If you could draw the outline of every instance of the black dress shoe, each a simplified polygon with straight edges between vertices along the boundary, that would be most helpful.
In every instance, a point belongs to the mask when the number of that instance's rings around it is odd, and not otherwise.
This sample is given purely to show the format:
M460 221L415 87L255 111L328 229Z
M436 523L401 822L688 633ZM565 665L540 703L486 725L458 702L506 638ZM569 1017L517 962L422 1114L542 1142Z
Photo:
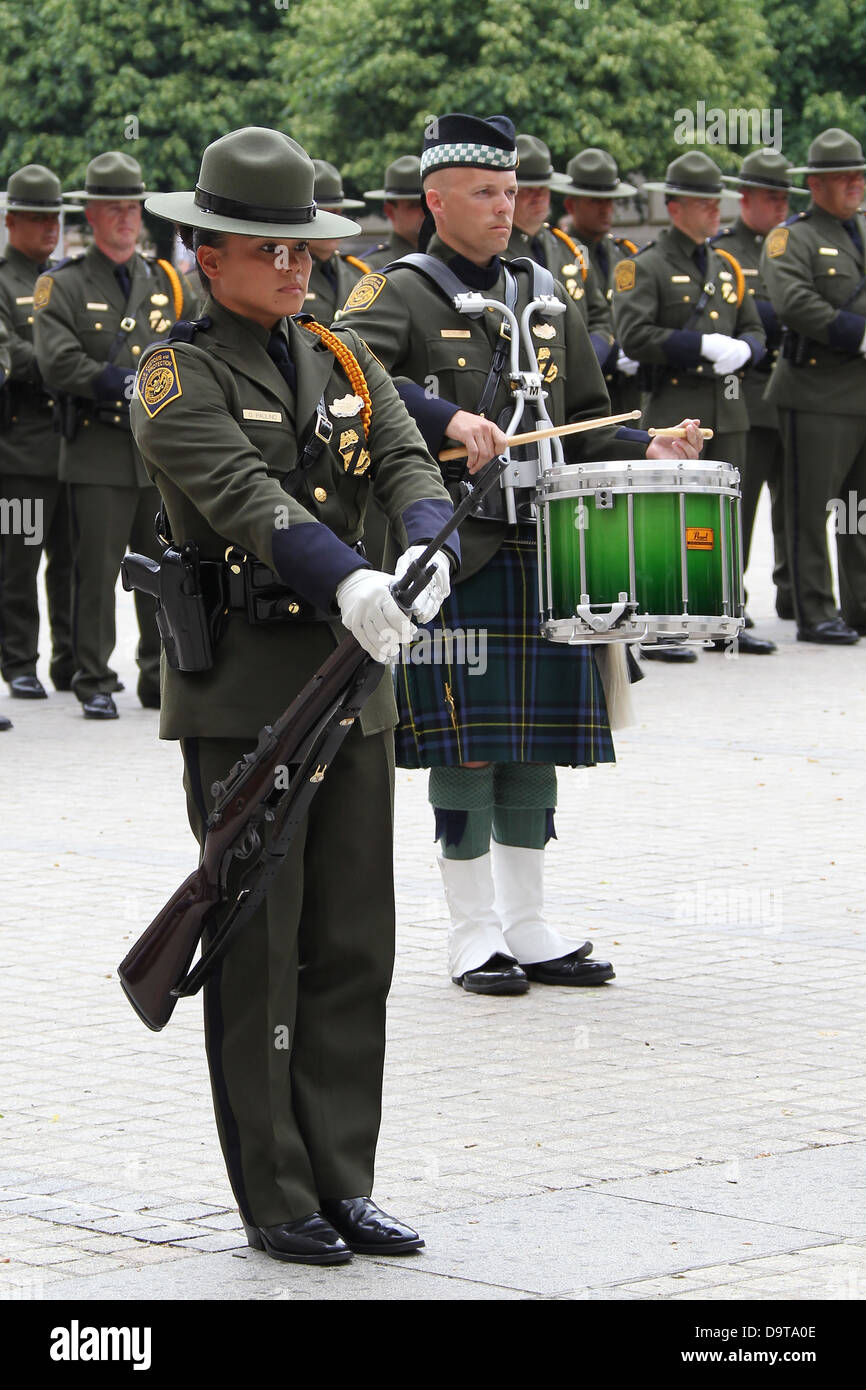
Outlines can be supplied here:
M4 731L13 728L12 722L6 717L0 714L0 731Z
M698 659L696 651L692 648L683 646L652 646L643 646L639 648L641 658L645 660L654 660L678 663L694 662Z
M33 674L16 677L9 682L12 697L23 699L47 699L47 693L37 676Z
M452 982L461 986L467 991L481 994L514 995L525 993L529 987L526 975L514 958L497 953L482 965L457 977L452 977Z
M119 718L118 713L111 694L99 693L92 696L82 704L84 717L94 719L106 720Z
M850 627L840 616L818 624L810 628L799 628L797 634L797 640L807 642L844 645L852 645L859 641L859 635L856 629Z
M717 651L725 651L730 649L739 654L769 654L777 650L776 644L768 639L762 639L745 630L741 630L734 638L714 640L711 645L711 649Z
M318 1210L294 1222L282 1223L262 1228L243 1224L251 1248L265 1251L270 1257L281 1261L322 1265L348 1262L352 1256L351 1250L331 1224Z
M360 1254L401 1254L422 1248L426 1244L416 1231L382 1211L369 1197L358 1197L345 1199L321 1199L322 1211L353 1252Z
M601 985L616 977L611 962L585 959L578 950L563 957L552 960L522 965L528 980L536 983L575 986L590 986Z

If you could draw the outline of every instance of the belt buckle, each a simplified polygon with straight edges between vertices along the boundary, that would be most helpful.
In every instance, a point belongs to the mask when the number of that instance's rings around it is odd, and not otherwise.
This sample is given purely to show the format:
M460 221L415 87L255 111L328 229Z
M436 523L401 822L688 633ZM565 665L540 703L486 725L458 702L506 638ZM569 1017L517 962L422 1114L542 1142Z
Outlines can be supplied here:
M127 315L122 318L120 324L120 328L123 332L128 333L134 329L136 325L136 318Z
M327 416L317 411L317 416L315 430L316 435L323 443L328 444L332 437L334 428L333 423Z

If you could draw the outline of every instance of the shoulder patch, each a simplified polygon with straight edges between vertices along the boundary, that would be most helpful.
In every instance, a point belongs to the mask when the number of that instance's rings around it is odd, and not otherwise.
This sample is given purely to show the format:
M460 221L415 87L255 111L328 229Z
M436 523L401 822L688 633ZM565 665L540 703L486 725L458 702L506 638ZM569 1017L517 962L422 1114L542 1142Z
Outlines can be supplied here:
M364 310L373 302L387 282L385 276L377 272L372 272L365 275L353 288L348 297L344 306L343 312Z
M34 288L33 302L35 310L39 310L45 307L49 302L54 283L51 275L47 274L39 275Z
M784 254L787 245L789 234L789 229L783 225L772 230L768 236L766 242L767 253L770 258L778 257Z
M153 418L166 405L183 394L174 349L162 346L151 353L139 372L136 383L136 391L149 417Z
M614 273L614 281L617 292L623 292L633 288L636 280L636 268L633 259L626 259L621 261L616 265Z

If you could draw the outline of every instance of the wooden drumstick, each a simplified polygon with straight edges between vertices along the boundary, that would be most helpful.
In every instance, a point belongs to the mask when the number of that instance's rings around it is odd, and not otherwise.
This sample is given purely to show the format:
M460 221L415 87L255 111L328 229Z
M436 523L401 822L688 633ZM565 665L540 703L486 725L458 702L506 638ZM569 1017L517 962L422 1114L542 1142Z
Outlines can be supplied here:
M663 428L648 428L647 433L652 437L658 437L677 438L681 439L686 437L686 430L681 427L667 427ZM714 434L713 430L704 428L699 431L703 439L709 439L713 438Z
M508 442L509 446L521 445L549 438L567 435L621 423L630 420L635 420L641 418L641 410L635 410L626 413L579 422L568 425L529 432L509 437ZM440 461L448 461L467 456L467 447L459 446L442 451L437 455Z

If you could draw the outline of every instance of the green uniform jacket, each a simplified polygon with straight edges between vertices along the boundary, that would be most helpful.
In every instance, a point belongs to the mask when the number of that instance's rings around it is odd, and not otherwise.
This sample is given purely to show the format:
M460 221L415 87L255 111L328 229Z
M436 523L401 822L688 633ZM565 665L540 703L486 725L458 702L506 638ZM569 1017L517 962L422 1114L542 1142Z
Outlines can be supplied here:
M127 302L115 275L116 264L92 245L82 257L62 262L39 278L34 293L35 316L34 335L37 358L47 388L79 398L83 405L76 439L60 443L60 478L73 483L144 487L150 485L130 433L126 377L134 372L146 347L165 334L178 318L192 318L197 310L196 297L181 276L183 299L181 314L175 314L172 285L166 272L155 261L135 253L126 264L131 274L131 293ZM107 358L125 315L135 319L110 365ZM97 404L106 419L95 417Z
M616 266L621 260L630 258L637 253L638 248L631 250L634 244L621 237L616 237L611 233L604 233L601 237L587 243L590 259L607 300L612 303L614 299L614 278ZM606 257L606 267L603 261L603 252Z
M408 267L385 274L374 272L360 281L347 302L335 332L357 332L393 376L434 457L446 443L448 423L458 408L475 413L489 369L501 322L500 316L486 313L476 319L460 314L426 278ZM555 425L609 414L609 403L600 369L578 306L562 286L557 284L557 296L567 305L565 315L535 320L537 353L548 393L547 407ZM461 579L478 571L495 554L510 529L503 523L470 519L461 527ZM616 440L613 426L562 440L567 461L578 462L592 458L644 455L646 447ZM512 405L508 383L501 380L489 416L498 420ZM532 282L528 269L514 269L519 278L518 321L531 296ZM457 254L436 235L429 242L427 253L449 263ZM501 267L495 284L484 294L503 302L506 285Z
M268 330L209 299L202 326L192 342L157 343L143 358L131 411L133 431L148 473L162 494L175 541L195 541L203 559L222 559L229 544L278 571L288 585L335 616L331 628L334 646L345 634L332 601L339 580L366 563L351 548L362 534L364 507L375 474L374 493L390 520L410 543L431 538L451 509L438 472L384 371L352 334L344 334L366 377L372 403L372 422L365 447L359 400L335 357L311 332L288 320L288 346L297 371L297 399L267 352ZM255 737L262 725L277 718L321 662L321 623L292 622L252 626L234 611L228 616L211 671L184 674L164 666L160 736ZM307 474L297 501L281 485L298 461L298 438L316 417L316 405L323 393L334 433ZM364 708L361 727L369 734L393 726L396 716L391 681L387 674Z
M616 360L612 313L592 266L587 248L571 236L567 239L545 224L536 236L541 245L542 257L535 255L532 244L535 238L514 225L505 255L507 259L529 256L547 267L578 304L588 328L593 346L603 371L611 369ZM575 254L574 247L582 256L588 273L584 281L580 263Z
M772 303L782 323L807 340L802 367L781 355L767 390L768 399L778 406L823 414L866 415L866 360L858 352L866 329L866 271L863 258L840 220L814 205L768 234L760 264ZM866 218L860 213L855 218L862 244L866 247Z
M685 416L694 416L717 433L748 431L749 419L742 390L733 391L726 377L714 374L712 363L700 357L701 336L716 333L745 340L752 350L752 360L759 361L764 355L765 334L753 299L746 294L738 307L733 269L708 246L706 272L702 276L694 259L697 243L672 226L661 231L658 238L631 259L620 262L615 272L615 320L625 354L645 365L658 368L650 392L651 426L673 425ZM706 284L715 288L695 320L694 311Z
M765 239L764 235L754 232L739 217L733 226L722 230L711 239L711 244L731 253L740 264L745 278L746 294L753 299L760 316L766 336L767 354L758 367L749 368L745 373L744 390L750 425L768 428L778 428L778 414L776 408L764 398L769 376L777 360L781 336L781 326L770 299L761 269L761 255Z
M336 314L355 284L366 271L366 261L356 265L351 262L357 258L347 259L347 253L337 253L326 262L333 270L336 276L336 290L321 268L322 264L314 258L304 308L306 313L311 313L317 321L328 327L332 324Z
M53 426L50 394L44 390L33 344L34 286L40 272L39 264L12 247L8 247L5 258L0 261L0 320L4 320L10 329L9 352L9 379L0 408L5 423L0 429L0 475L58 477L59 436Z
M377 269L407 254L414 252L417 248L403 238L392 231L387 243L379 243L364 252L360 259L372 269Z

